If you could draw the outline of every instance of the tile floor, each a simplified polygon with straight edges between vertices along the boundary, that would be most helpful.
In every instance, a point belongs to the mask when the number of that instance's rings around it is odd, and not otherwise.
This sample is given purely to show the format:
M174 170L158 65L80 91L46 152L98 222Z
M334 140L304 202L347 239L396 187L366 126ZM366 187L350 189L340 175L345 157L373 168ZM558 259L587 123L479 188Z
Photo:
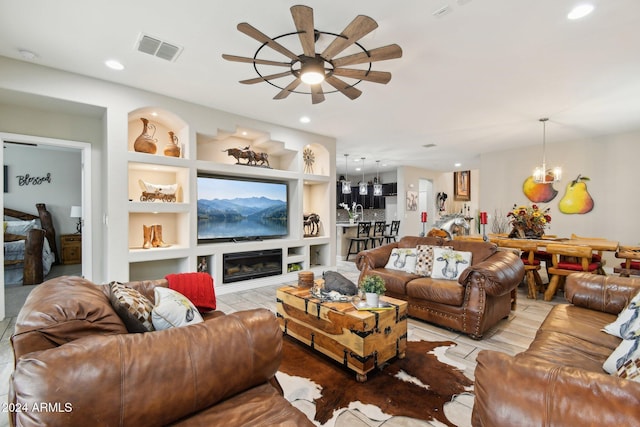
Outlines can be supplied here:
M464 374L473 380L477 353L484 349L491 349L514 355L525 350L533 338L537 329L553 305L564 301L564 297L556 296L552 302L526 299L527 288L523 283L519 288L517 309L507 318L485 334L484 338L479 341L473 340L465 335L413 319L409 320L408 335L410 340L450 340L457 344L445 352L452 362L464 369ZM26 297L33 287L25 286L6 289L6 318L0 322L0 402L7 402L8 380L13 368L14 361L9 339L14 328L16 316ZM218 309L228 313L252 308L263 307L276 312L275 291L281 285L277 285L217 296ZM469 426L473 399L472 395L464 395L459 397L445 408L445 413L452 423L458 426ZM364 427L381 425L381 422L372 422L357 411L347 411L337 420L335 426ZM398 418L392 422L388 421L384 423L385 427L394 426L429 426L442 425ZM353 280L357 278L358 272L353 262L338 262L338 271ZM0 427L8 426L7 416L0 416Z

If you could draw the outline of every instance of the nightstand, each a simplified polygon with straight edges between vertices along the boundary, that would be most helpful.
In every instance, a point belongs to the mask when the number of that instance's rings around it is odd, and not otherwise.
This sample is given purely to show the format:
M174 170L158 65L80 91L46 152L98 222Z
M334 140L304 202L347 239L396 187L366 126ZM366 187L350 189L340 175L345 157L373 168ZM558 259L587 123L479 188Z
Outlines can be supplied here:
M60 236L61 242L62 264L80 264L82 261L82 234L67 234Z

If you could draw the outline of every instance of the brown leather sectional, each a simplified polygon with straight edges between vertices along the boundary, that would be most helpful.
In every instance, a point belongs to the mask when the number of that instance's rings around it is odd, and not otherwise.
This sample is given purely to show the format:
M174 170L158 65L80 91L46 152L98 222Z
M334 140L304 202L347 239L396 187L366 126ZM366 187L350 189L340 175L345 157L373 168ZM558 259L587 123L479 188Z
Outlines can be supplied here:
M444 240L439 237L424 237L406 236L396 242L357 253L356 264L360 272L360 278L373 273L380 275L385 281L386 295L408 301L408 316L423 320L468 334L471 338L480 339L484 332L509 315L512 308L512 292L524 278L524 266L518 256L511 252L499 251L494 243L454 240ZM472 252L471 265L464 270L458 280L447 280L425 277L398 270L385 268L391 252L395 248L414 248L420 245L451 246L454 250Z
M282 425L297 426L313 426L306 416L286 400L274 376L281 362L282 333L274 315L266 309L248 310L227 315L217 312L207 314L203 323L160 331L130 334L111 306L102 286L77 277L62 277L45 282L32 291L18 316L12 341L15 358L15 370L11 378L8 404L11 426L156 426L169 425L188 426L241 425L264 426ZM127 283L153 300L153 288L168 284L164 280Z
M601 366L622 340L602 331L604 326L616 320L617 316L640 289L640 279L597 275L586 273L575 273L568 276L565 286L565 294L569 303L554 306L540 327L528 350L514 356L486 349L478 353L475 374L475 400L471 424L476 427L549 426L560 427L591 426L640 426L640 383L606 373Z

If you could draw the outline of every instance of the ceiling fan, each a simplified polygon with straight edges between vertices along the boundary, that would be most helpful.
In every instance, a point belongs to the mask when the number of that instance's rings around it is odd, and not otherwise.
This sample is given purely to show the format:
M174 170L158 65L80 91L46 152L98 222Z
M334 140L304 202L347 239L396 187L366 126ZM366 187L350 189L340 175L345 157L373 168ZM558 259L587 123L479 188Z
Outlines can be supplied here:
M362 92L354 86L363 81L386 84L391 80L391 73L371 70L372 62L398 58L402 56L402 49L397 44L393 44L368 50L357 41L378 27L376 20L360 14L339 34L315 30L314 25L313 8L302 5L295 5L290 9L297 31L270 38L248 23L240 23L237 27L239 31L262 43L252 58L223 54L224 59L237 62L252 63L259 77L239 81L244 84L251 84L266 82L281 90L273 99L285 99L291 92L311 94L312 104L322 103L325 99L324 93L340 92L352 100L358 98ZM303 54L295 53L276 40L298 35ZM257 58L261 51L266 46L287 57L289 61L277 61ZM257 65L289 68L281 73L264 75ZM333 39L320 53L316 52L316 44L320 37ZM273 81L281 78L294 76L293 80L285 86L276 85ZM356 52L336 58L339 54L352 46ZM309 84L310 92L297 90L301 83ZM328 91L323 89L322 81L336 89ZM343 68L357 64L369 64L361 68ZM337 77L358 80L351 84Z

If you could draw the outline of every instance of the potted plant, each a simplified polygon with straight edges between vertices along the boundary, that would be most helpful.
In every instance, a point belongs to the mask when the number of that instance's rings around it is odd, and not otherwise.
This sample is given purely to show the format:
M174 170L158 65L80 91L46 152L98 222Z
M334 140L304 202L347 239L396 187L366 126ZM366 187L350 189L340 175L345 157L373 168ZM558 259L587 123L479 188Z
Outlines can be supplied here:
M379 303L379 296L383 294L386 290L384 281L381 276L374 274L363 277L360 283L360 287L365 294L366 298L367 305L371 307L378 307Z

